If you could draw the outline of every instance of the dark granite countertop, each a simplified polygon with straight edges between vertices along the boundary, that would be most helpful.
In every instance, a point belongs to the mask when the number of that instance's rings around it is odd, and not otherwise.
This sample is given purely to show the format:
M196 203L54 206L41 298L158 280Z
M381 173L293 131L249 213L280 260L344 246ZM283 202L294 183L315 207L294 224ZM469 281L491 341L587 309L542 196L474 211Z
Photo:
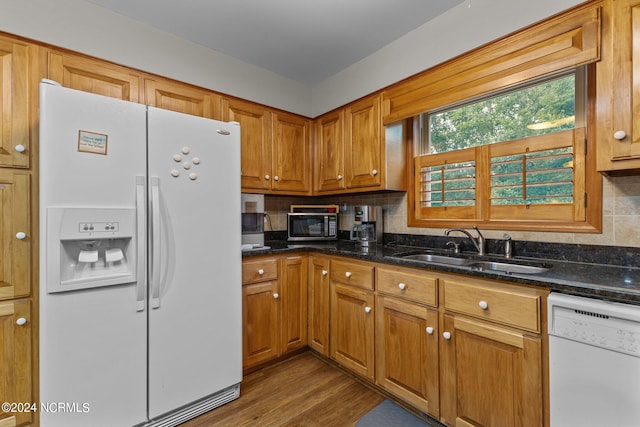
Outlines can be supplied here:
M396 244L378 245L363 251L350 241L341 241L329 243L313 243L289 244L285 241L276 240L265 242L271 249L245 252L242 257L285 253L298 251L318 252L323 254L344 256L376 262L388 263L450 273L464 274L470 276L489 279L494 279L514 283L548 288L552 291L640 305L640 268L621 265L603 264L592 262L582 262L526 256L518 256L509 261L498 255L489 255L482 257L469 253L462 254L480 260L490 260L542 264L549 268L545 272L537 274L520 274L478 269L467 266L456 266L404 259L396 256L403 253L428 251L448 253L440 249Z

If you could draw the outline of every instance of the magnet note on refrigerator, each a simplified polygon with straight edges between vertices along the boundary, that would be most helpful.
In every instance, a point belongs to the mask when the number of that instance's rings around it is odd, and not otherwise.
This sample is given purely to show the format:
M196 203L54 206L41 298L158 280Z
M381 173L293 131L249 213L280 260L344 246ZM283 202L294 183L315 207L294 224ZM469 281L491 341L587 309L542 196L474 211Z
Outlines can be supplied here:
M107 154L107 149L108 135L92 132L81 130L79 130L78 135L78 151L87 153L105 155Z

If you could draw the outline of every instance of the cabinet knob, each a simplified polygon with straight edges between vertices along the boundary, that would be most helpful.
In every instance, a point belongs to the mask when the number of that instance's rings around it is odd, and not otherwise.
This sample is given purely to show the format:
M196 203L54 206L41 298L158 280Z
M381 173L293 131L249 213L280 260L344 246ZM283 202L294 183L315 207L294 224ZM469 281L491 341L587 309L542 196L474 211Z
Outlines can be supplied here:
M451 332L443 332L442 334L442 338L444 338L446 340L450 340L451 338Z
M480 301L479 303L479 307L484 310L487 310L488 308L488 303L485 301Z
M279 294L278 293L274 293L273 296L274 299L278 299L279 298Z
M364 309L364 310L366 313L370 313L372 309L370 306L366 306Z
M16 232L16 237L17 239L22 240L26 238L26 233L22 232L18 232L17 234Z
M270 175L267 174L264 176L265 180L270 180Z
M322 270L322 276L326 276L328 273L328 271L326 270Z
M26 149L25 145L19 144L15 146L15 150L20 153L24 152Z
M622 130L617 130L619 131L614 132L613 137L617 140L623 140L626 136L626 132Z
M407 286L406 284L401 282L401 283L398 284L398 288L401 290L405 290Z
M345 271L345 276L348 278L350 278L352 274L351 272L347 271L346 273Z
M264 270L262 269L258 269L257 273L261 276L265 275L264 274Z
M23 317L21 317L16 320L16 325L21 326L25 325L27 323L27 319Z
M434 328L432 327L427 327L426 330L427 334L432 335L434 332Z
M338 175L337 178L338 181L342 180L343 176L342 175Z
M279 176L277 175L275 175L274 178L275 181L279 181Z
M371 173L374 177L375 176L378 174L378 171L375 169L373 169Z

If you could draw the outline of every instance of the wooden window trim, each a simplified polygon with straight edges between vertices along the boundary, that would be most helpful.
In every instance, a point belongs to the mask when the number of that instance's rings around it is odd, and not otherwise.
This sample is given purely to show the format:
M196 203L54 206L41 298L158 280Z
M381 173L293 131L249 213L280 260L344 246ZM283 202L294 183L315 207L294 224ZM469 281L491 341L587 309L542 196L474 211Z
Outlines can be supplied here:
M408 227L433 228L470 227L475 225L487 229L557 232L590 233L600 233L602 229L602 177L596 170L595 121L596 88L595 83L595 64L587 65L588 75L586 109L586 128L576 129L573 139L575 161L574 188L574 202L570 208L564 207L565 211L570 209L570 214L564 213L565 219L552 218L545 215L544 206L551 210L548 204L533 208L541 213L525 220L512 219L518 217L517 211L528 208L510 205L512 213L507 220L504 215L498 215L495 208L492 216L490 201L490 168L488 151L500 144L474 147L477 172L475 217L470 218L467 210L464 214L456 213L456 209L449 208L440 212L434 209L434 215L425 215L425 210L419 208L420 179L419 175L420 167L425 161L415 156L417 149L414 143L409 147L408 154L413 161L412 176L408 193ZM550 138L543 135L524 139L527 140ZM523 140L515 142L506 142L501 144L522 144ZM413 117L415 127L419 117ZM441 154L451 156L453 152ZM574 219L566 219L570 215Z

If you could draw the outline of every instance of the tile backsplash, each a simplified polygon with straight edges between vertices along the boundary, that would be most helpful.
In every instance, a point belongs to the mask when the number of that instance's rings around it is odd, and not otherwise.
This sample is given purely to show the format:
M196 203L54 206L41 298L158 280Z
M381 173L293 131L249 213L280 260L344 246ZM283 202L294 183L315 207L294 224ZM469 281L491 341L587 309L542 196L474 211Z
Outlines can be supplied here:
M508 231L514 240L527 241L629 247L640 247L640 175L630 177L603 177L603 230L601 234L585 233L532 232ZM339 224L341 230L349 230L353 223L353 206L362 204L379 205L383 207L384 225L384 233L443 236L445 229L407 227L407 210L406 193L394 192L390 193L353 195L341 195L322 197L265 196L265 210L268 215L265 225L265 231L286 231L286 215L291 204L323 204L328 203L341 205ZM501 239L505 230L483 230L483 234L489 239Z

